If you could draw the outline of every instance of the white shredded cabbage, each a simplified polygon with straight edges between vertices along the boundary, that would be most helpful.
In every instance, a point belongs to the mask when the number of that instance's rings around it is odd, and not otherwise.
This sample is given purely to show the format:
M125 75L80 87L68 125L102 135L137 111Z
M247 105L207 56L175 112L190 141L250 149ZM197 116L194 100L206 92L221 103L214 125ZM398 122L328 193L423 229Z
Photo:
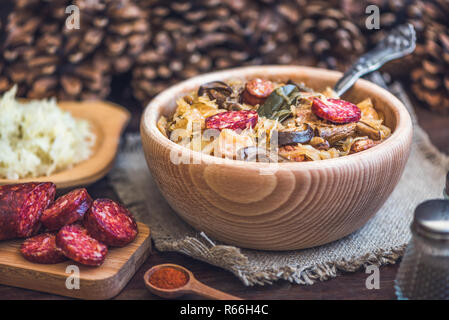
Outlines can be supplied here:
M0 178L17 179L29 177L47 176L57 171L69 168L75 164L87 159L91 156L93 146L95 142L95 137L87 121L73 118L70 113L59 108L54 99L38 100L23 103L15 99L17 87L15 86L0 98Z
M299 102L290 106L292 117L282 121L275 120L260 116L255 126L238 132L226 129L222 130L219 135L215 136L208 134L206 139L201 140L201 135L206 127L205 120L209 117L228 110L223 108L207 95L198 96L196 92L192 92L183 98L177 100L177 108L173 116L168 119L162 116L157 123L159 130L173 141L192 150L219 157L236 158L236 152L241 148L257 145L261 149L269 149L273 147L269 145L274 132L294 129L305 124L309 125L313 131L320 126L329 126L328 121L320 120L312 111L312 97L318 97L323 100L340 97L329 87L321 93L315 92L301 92L301 98ZM367 135L362 137L358 131L345 138L335 142L333 147L326 150L321 150L310 144L298 144L279 147L279 154L288 159L296 161L315 161L340 157L350 154L353 144L360 140L368 139ZM367 98L357 105L361 111L361 122L370 127L380 132L381 140L388 138L392 131L383 124L384 120L383 113L375 109L371 99ZM226 82L233 90L228 102L235 102L240 101L240 95L244 86L244 81L236 79ZM239 103L239 110L257 110L256 106ZM282 83L275 83L276 88L283 85ZM208 138L217 138L213 142Z

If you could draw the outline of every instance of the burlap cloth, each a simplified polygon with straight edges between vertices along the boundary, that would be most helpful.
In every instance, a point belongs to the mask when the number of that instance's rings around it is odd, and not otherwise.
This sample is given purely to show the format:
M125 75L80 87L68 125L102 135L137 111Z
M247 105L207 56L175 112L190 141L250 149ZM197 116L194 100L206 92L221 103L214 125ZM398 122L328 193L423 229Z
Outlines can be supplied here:
M203 233L196 231L179 218L164 200L151 176L146 164L138 134L127 135L117 159L115 167L108 176L120 199L135 214L138 219L151 227L155 247L161 251L175 251L223 268L232 272L247 285L264 284L283 279L301 284L313 284L317 279L322 281L337 276L339 270L356 271L361 267L371 264L381 265L395 262L402 254L410 238L409 228L415 206L424 200L442 197L445 173L449 168L449 158L437 150L431 143L426 133L417 125L414 113L409 106L414 122L414 135L411 153L402 178L394 191L379 212L360 230L338 241L319 247L304 250L281 252L269 252L243 249L218 243Z

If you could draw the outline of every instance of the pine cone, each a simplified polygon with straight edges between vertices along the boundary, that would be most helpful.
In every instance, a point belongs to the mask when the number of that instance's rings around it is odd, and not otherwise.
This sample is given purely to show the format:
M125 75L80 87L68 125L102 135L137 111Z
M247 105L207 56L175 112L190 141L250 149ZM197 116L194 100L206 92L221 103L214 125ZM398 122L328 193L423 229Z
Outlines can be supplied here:
M26 61L32 57L35 53L33 46L38 27L42 22L42 16L46 14L44 6L43 9L43 15L35 15L34 6L36 1L24 1L20 0L15 3L15 8L17 11L13 12L9 15L7 23L5 27L6 31L5 38L3 45L2 56L4 64L4 71L1 76L1 81L4 85L2 87L2 91L8 90L14 84L19 84L19 95L24 95L26 91L26 84L27 72Z
M339 8L331 7L325 2L319 1L312 1L304 8L303 17L296 30L299 41L300 52L311 60L309 63L323 67L341 70L345 70L352 61L364 52L365 48L365 41L357 25L350 20Z
M239 18L239 22L245 33L246 41L251 44L252 55L256 57L260 57L262 63L267 64L291 64L296 62L299 55L295 29L301 18L301 11L304 1L284 0L277 1L271 0L259 0L255 3L252 1L247 2L239 1L240 7L234 6Z
M6 62L5 62L3 57L1 55L0 57L0 92L6 91L11 85L9 81L8 77L5 76L5 66ZM4 21L1 16L0 19L0 43L4 43L5 37L4 27L5 27Z
M449 30L448 26L435 24L428 27L426 33L425 54L423 58L421 66L415 69L412 73L412 90L416 97L432 110L445 115L449 115Z
M418 66L413 70L411 78L411 88L417 99L421 101L431 110L445 115L449 115L449 39L449 22L447 22L447 17L449 13L449 2L445 0L430 0L421 2L421 6L423 14L423 19L425 26L424 41L422 58Z
M67 38L64 48L65 54L69 55L68 60L72 63L78 63L94 52L100 52L103 56L111 65L112 71L116 73L122 73L128 71L134 62L137 55L141 53L150 36L150 30L146 15L135 3L130 0L104 0L100 1L84 0L74 0L73 4L79 6L81 15L80 29L72 29L64 28L64 33Z
M130 0L78 0L72 1L80 10L80 29L68 29L65 24L68 16L65 12L66 7L73 3L68 0L19 0L9 18L7 28L7 35L3 55L6 62L4 77L0 79L0 84L8 82L9 86L15 83L19 84L19 95L33 98L56 96L60 99L93 99L106 97L110 89L111 74L128 71L150 36L145 14Z
M363 33L370 38L370 44L374 45L386 36L388 32L396 27L409 21L410 17L407 8L413 5L414 0L358 0L357 2L358 6L361 6L358 17L359 21L359 25ZM368 16L365 12L365 8L369 5L376 5L380 10L380 29L367 29L365 23L366 19ZM409 13L415 14L413 10Z
M172 83L208 71L252 64L286 64L297 63L299 57L295 28L300 18L301 9L306 0L222 0L201 0L193 2L185 1L176 1L168 3L160 0L139 0L139 5L147 11L150 18L151 26L156 35L143 54L139 57L137 65L133 72L133 87L135 96L140 100L145 101Z
M248 0L232 1L228 0L222 1L218 0L178 1L167 2L162 0L153 0L147 1L141 0L138 4L147 10L152 29L155 35L154 39L150 42L144 52L138 57L136 65L133 71L133 79L132 84L135 97L144 102L171 84L207 71L254 63L252 53L254 49L247 40L248 31L242 25L236 8L249 4Z
M427 1L422 1L422 8L424 12L424 16L426 20L426 22L439 24L446 25L448 24L447 19L447 15L449 12L449 2L446 0L429 0Z
M417 46L414 53L403 58L389 62L381 70L389 73L394 76L404 76L408 75L408 70L418 65L424 50L424 35L426 23L423 18L423 5L424 1L420 0L343 0L341 3L342 10L357 23L361 31L368 39L367 47L372 48L393 29L400 25L408 23L413 25L417 34ZM375 5L379 8L380 14L380 29L367 29L366 24L366 20L369 16L365 12L366 7L370 5Z

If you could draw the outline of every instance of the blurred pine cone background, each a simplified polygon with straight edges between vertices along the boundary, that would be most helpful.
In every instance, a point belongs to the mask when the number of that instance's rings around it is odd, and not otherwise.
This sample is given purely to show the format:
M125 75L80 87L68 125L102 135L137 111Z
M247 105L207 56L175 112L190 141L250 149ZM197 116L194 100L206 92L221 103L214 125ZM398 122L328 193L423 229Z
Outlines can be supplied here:
M344 71L363 52L374 46L385 33L403 23L412 23L417 31L418 45L414 54L404 59L387 64L382 70L406 85L423 106L442 114L449 114L449 23L446 17L449 13L449 0L232 0L196 0L192 1L172 0L2 0L0 4L0 39L2 48L0 59L0 92L4 92L14 84L18 84L20 96L34 98L55 96L60 99L105 99L133 101L133 105L143 106L159 92L174 83L204 72L245 65L274 64L292 64L316 66ZM380 10L380 30L368 30L364 24L368 16L365 12L366 6L375 4ZM80 29L70 29L65 26L70 13L65 10L72 4L80 9Z

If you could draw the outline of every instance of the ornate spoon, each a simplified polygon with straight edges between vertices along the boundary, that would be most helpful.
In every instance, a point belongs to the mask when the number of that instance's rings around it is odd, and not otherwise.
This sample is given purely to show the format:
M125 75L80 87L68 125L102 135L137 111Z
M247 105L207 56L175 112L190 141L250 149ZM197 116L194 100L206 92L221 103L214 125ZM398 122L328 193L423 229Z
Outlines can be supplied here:
M377 44L375 48L361 56L351 67L336 84L333 90L340 96L344 93L361 77L366 74L374 71L378 69L387 62L403 57L413 52L416 46L416 34L414 28L410 23L396 28Z

